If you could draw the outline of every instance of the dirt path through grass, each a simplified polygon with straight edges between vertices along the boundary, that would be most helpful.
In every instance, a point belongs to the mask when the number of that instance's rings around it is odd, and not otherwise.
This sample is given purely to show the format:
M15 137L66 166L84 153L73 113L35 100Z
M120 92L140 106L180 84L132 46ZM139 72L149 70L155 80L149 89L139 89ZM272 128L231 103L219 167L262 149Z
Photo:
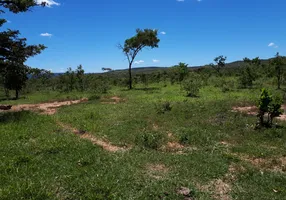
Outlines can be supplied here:
M17 112L25 110L26 111L31 111L36 112L42 114L48 115L52 115L56 113L57 109L63 106L69 106L67 105L77 104L88 101L87 97L82 99L76 100L62 101L58 101L46 103L32 104L24 104L12 106L11 109L7 110L0 110L0 112Z
M63 129L71 132L75 134L80 136L80 138L89 140L90 141L94 144L97 145L110 152L114 152L125 151L130 150L130 147L121 147L113 145L108 141L105 141L96 137L93 135L83 130L79 130L69 125L65 124L61 122L57 122L57 124L61 126Z

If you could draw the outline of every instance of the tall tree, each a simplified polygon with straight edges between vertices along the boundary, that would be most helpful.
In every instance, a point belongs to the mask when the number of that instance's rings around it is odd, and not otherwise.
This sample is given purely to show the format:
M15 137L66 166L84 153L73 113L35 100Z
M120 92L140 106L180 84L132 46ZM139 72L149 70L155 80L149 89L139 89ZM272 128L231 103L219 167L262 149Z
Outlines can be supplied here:
M24 64L29 57L36 55L46 48L44 45L26 45L26 38L19 38L20 31L7 29L9 30L0 32L0 74L2 77L3 83L6 89L11 89L16 91L16 100L19 96L19 92L23 87L27 79L27 72L29 71L29 67ZM14 13L24 12L28 10L32 7L37 5L34 0L0 0L0 7L5 8ZM6 19L0 19L0 28L5 22L6 24ZM0 14L4 12L3 10L0 10ZM45 6L45 3L41 4Z
M284 60L283 62L283 57L280 56L279 52L276 53L278 54L276 54L274 59L272 59L270 64L274 67L274 72L277 79L277 89L281 89L281 84L284 71L283 69L283 65L285 65Z
M78 85L78 89L81 91L85 90L84 89L84 81L83 83L84 77L84 70L82 66L83 65L79 65L76 70L76 74Z
M225 62L227 59L228 58L222 55L217 57L214 59L215 64L216 62L215 66L214 64L211 64L211 68L212 66L220 76L221 75L221 71L225 66Z
M157 38L158 32L157 30L148 29L140 30L142 29L137 29L136 31L136 35L126 40L125 41L124 46L120 45L119 46L119 47L127 57L129 64L129 71L128 69L129 75L129 89L132 89L132 74L131 69L132 71L132 65L138 53L146 47L150 47L151 49L156 48L158 48L158 44L161 40Z

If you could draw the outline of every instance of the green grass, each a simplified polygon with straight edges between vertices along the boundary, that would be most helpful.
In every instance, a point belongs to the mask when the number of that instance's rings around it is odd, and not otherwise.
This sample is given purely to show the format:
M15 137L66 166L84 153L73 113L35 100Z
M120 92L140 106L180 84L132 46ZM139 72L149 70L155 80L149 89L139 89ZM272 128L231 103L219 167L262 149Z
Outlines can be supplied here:
M221 89L209 86L202 88L198 98L186 98L178 85L163 87L154 84L155 89L126 91L116 87L102 98L107 99L113 96L118 96L125 100L117 104L102 104L100 100L91 100L85 103L60 108L56 114L52 116L39 115L31 112L7 113L0 113L0 158L0 199L180 199L184 199L183 195L177 194L176 190L181 187L188 187L191 191L191 196L195 199L213 199L214 191L201 189L203 185L210 185L214 180L223 179L229 171L229 166L233 164L243 167L244 171L238 171L235 179L228 183L232 189L229 195L236 199L286 199L286 177L285 172L279 172L263 167L256 166L244 160L242 156L265 159L281 158L286 156L286 122L278 122L283 128L254 130L253 125L256 121L256 117L230 111L233 106L255 104L256 100L259 95L259 89L236 90L223 93ZM97 137L109 141L113 144L120 146L127 145L133 147L130 151L112 153L105 150L89 141L62 129L56 122L68 124L78 129L87 131ZM76 93L70 94L61 94L55 93L43 94L30 94L27 99L21 99L11 103L35 103L61 99L87 97L93 95ZM169 141L181 143L186 148L180 153L172 152L162 149ZM162 114L158 114L157 106L169 101L172 109ZM163 165L165 170L150 171L149 165ZM171 132L172 138L168 137Z

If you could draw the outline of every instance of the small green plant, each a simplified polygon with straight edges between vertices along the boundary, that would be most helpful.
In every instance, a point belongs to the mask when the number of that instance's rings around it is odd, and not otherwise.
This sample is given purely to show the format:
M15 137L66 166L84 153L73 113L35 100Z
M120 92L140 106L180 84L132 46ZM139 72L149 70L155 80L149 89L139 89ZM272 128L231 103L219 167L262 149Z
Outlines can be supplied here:
M253 81L255 81L255 75L253 71L250 67L251 66L246 66L244 70L242 72L239 79L239 84L241 88L243 88L252 87L253 85Z
M188 97L197 97L200 89L202 87L202 83L199 75L194 73L191 73L189 77L182 82L181 87L182 89L186 91Z
M166 102L162 102L155 104L155 109L158 115L159 114L163 114L172 110L171 103L167 101Z
M143 134L137 135L136 140L135 139L136 144L144 148L149 149L154 149L156 150L160 148L163 143L164 139L163 135L159 133L155 132L144 132Z
M281 98L278 96L273 97L267 89L263 88L261 92L260 98L258 104L259 111L257 116L259 120L257 126L258 127L263 127L261 126L268 127L272 127L274 118L279 116L283 113L282 112L281 106L283 102ZM265 122L265 115L267 115L267 119Z

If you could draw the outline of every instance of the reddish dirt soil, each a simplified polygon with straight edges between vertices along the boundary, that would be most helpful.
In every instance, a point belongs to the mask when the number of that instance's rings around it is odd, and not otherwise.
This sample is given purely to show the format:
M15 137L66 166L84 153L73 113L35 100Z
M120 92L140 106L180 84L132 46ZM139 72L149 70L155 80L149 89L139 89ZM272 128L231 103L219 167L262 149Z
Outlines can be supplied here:
M114 97L107 98L103 98L101 101L102 104L117 104L123 102L125 102L125 99L123 99L117 96L112 96Z
M236 112L240 112L245 113L251 115L257 115L258 111L258 108L255 106L250 106L246 107L234 107L233 106L232 111ZM283 108L284 112L281 116L280 114L280 117L277 117L277 119L286 121L286 105L282 105L282 110Z
M110 152L114 152L123 151L129 150L130 148L121 147L113 145L108 141L105 141L96 137L93 135L87 132L78 130L74 128L69 125L64 124L60 122L58 122L58 126L59 125L64 129L68 131L70 131L75 134L80 135L80 138L89 140L90 141L95 145L97 145Z
M4 111L5 110L0 111L1 112L17 112L25 110L26 111L31 111L46 115L51 115L55 114L58 108L64 106L72 105L73 104L77 104L88 101L87 97L82 99L78 100L62 101L59 102L59 101L47 103L31 104L25 104L12 106L10 110Z

